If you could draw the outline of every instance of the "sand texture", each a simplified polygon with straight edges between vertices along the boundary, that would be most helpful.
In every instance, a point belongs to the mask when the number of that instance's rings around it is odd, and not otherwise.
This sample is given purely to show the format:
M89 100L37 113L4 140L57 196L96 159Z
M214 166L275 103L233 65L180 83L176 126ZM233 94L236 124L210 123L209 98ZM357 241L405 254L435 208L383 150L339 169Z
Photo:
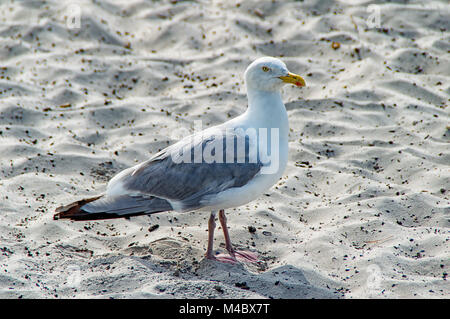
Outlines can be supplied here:
M448 104L450 96L450 10L447 1L277 1L76 1L80 6L70 7L70 1L0 1L0 294L1 298L418 298L449 298L450 215L450 133ZM305 77L307 87L286 86L282 93L290 120L290 159L282 180L257 200L227 212L230 234L236 246L258 252L262 261L258 264L227 265L204 259L206 249L208 212L165 213L118 220L78 222L51 219L57 206L105 192L107 180L123 169L137 164L194 130L195 123L201 123L204 128L221 123L246 111L247 101L242 72L255 59L264 55L281 57L291 71ZM224 251L221 229L216 230L215 247ZM79 23L71 18L81 8Z

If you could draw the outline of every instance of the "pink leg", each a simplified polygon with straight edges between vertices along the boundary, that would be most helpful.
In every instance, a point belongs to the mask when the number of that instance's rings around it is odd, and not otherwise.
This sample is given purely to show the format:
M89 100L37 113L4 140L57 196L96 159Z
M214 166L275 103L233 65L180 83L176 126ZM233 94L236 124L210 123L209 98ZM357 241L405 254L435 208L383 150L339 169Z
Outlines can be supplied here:
M206 256L208 259L215 259L214 257L213 248L214 232L216 224L215 223L215 212L212 212L209 219L208 226L208 245L207 249Z
M257 254L250 252L242 251L238 251L233 248L226 223L227 221L224 210L220 210L219 213L219 220L221 224L225 239L226 249L229 253L232 258L236 260L236 258L241 261L246 262L254 263L258 261L258 257Z
M208 259L220 261L226 263L234 264L237 262L236 258L231 256L225 255L220 255L216 256L213 251L214 232L216 224L215 221L216 212L211 212L210 218L208 224L208 245L206 254L206 258Z

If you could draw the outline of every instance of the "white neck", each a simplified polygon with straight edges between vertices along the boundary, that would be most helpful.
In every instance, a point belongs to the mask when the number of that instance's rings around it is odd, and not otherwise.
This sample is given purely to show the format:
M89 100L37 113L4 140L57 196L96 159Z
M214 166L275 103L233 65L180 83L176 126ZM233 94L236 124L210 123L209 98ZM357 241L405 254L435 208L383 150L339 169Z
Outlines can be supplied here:
M262 91L254 89L249 89L247 94L248 98L248 109L243 115L247 117L254 127L279 128L280 130L280 135L287 135L289 131L289 126L287 113L281 98L281 95L279 91Z
M274 162L278 164L273 166L275 170L269 173L265 172L268 184L276 182L283 172L288 160L288 144L289 126L287 113L279 91L262 91L253 89L249 89L247 94L248 96L248 109L242 116L245 120L248 126L256 129L267 128L267 137L266 144L260 142L260 155L264 156L270 153ZM278 140L275 145L271 144L274 142L272 134L278 134ZM271 133L274 128L278 132Z

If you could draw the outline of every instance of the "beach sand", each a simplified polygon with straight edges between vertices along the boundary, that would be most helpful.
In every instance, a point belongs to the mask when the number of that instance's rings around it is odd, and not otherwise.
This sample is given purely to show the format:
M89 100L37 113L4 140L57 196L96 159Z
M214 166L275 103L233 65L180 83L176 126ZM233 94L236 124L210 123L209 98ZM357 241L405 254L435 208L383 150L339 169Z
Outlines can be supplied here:
M450 135L448 106L450 93L450 9L446 1L306 1L76 1L33 1L2 1L0 5L0 213L0 298L450 298L448 275L450 255L449 231ZM231 238L238 247L258 252L262 261L258 264L227 265L205 259L208 212L164 213L127 219L87 222L53 221L55 207L104 192L108 180L118 172L144 160L194 130L195 123L201 123L204 128L222 123L246 111L247 103L243 72L254 59L266 55L280 57L292 72L302 75L308 85L302 89L286 85L282 93L290 120L290 158L284 177L258 200L227 212ZM215 237L215 248L224 250L223 237L219 228Z

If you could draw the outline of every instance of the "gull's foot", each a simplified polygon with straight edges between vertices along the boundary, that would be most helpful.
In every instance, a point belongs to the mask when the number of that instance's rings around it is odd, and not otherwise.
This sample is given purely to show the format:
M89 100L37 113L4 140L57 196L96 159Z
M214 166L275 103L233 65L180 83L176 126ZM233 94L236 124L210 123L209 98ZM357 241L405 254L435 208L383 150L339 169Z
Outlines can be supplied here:
M234 257L230 255L226 254L219 254L215 255L212 253L210 254L206 254L205 258L212 260L229 264L235 264L240 262Z
M236 264L240 262L234 257L228 254L219 254L214 256L214 259L217 261L230 264Z
M255 253L248 251L234 251L234 256L235 254L236 259L242 262L253 263L257 263L259 260L258 255Z
M212 255L206 255L207 260L208 259L217 261L230 264L236 264L240 262L251 263L257 263L259 260L258 255L255 253L247 251L233 251L232 254L227 254L223 253L215 255L211 254Z

